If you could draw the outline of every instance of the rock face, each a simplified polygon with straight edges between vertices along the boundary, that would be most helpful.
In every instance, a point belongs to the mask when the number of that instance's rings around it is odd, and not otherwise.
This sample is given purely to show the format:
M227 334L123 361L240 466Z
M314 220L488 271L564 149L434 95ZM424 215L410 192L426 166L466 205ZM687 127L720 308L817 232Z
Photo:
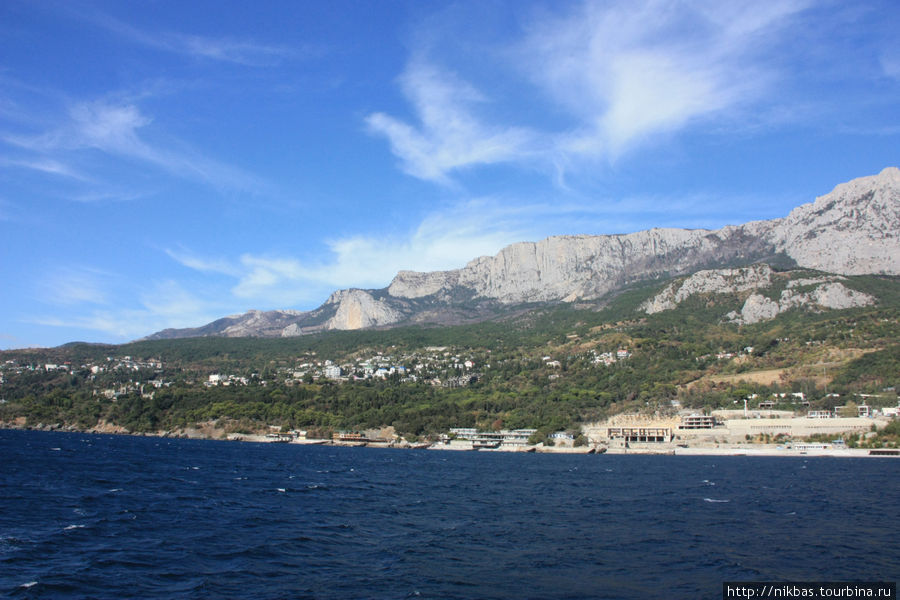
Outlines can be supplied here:
M652 314L676 308L678 304L692 296L699 294L712 293L718 294L735 293L769 287L772 282L772 268L765 264L759 264L744 268L723 270L706 270L698 272L680 283L672 283L656 296L643 303L639 308L648 314Z
M286 310L265 311L251 310L244 314L225 317L201 327L182 329L165 329L144 339L162 339L215 336L226 337L275 337L280 336L282 331L293 324L306 318L310 313L306 312Z
M764 268L720 270L778 259L800 267L844 275L871 274L900 275L900 170L892 166L873 176L860 178L838 186L831 192L793 210L784 218L725 227L718 230L653 229L629 234L593 236L585 235L551 237L538 242L521 242L504 248L496 256L476 258L460 269L426 273L400 271L385 290L348 290L336 292L318 310L301 313L293 311L252 311L244 315L222 319L200 328L162 331L149 337L156 338L211 335L242 336L300 335L330 329L354 329L385 326L406 322L426 322L438 313L461 314L472 301L509 305L525 303L591 301L636 282L667 279L702 271L676 288L668 289L645 308L662 311L689 294L725 285L736 291L746 291L767 275ZM820 306L848 296L833 286L806 300ZM774 300L753 299L745 320L772 313ZM798 294L784 301L800 302Z
M440 297L456 287L468 288L475 296L495 299L503 303L592 300L634 281L682 275L699 269L736 262L745 264L782 254L793 260L797 266L841 274L900 274L900 169L890 167L875 176L860 178L839 186L810 204L797 207L785 218L725 227L719 230L654 229L625 235L551 237L539 242L512 244L493 257L479 257L460 270L428 273L400 272L388 288L389 295L403 298Z
M771 247L757 239L749 239L737 228L727 228L714 232L703 230L657 229L622 235L596 236L556 236L535 243L529 242L518 243L507 247L494 257L479 257L460 270L430 273L400 272L388 288L389 295L400 298L447 297L454 289L465 288L475 297L490 298L505 304L596 299L631 282L683 274L702 266L761 258L771 253Z
M840 276L788 279L778 301L764 295L759 291L772 287L776 280L784 280L794 276L790 273L775 274L767 264L758 264L749 267L734 269L700 271L682 281L669 284L662 292L644 302L638 309L648 314L652 314L676 308L680 303L695 295L708 294L720 295L735 294L746 296L741 310L728 313L724 319L739 324L750 324L773 319L783 312L803 307L815 310L829 309L836 310L873 305L877 300L870 295L848 288L840 280L846 279ZM808 292L801 289L812 287Z
M399 321L403 318L403 314L394 309L383 300L377 300L366 291L355 289L335 292L325 304L336 305L336 311L334 316L326 322L325 329L346 330L351 330L381 326L392 324Z
M809 292L799 292L789 289L783 291L778 301L773 300L758 293L754 293L748 297L739 313L732 312L725 316L730 321L740 324L751 324L772 319L780 314L789 310L802 307L811 308L815 310L828 309L837 310L872 305L877 301L870 295L848 288L838 281L819 285L813 290Z
M817 198L815 202L795 208L786 218L770 221L765 237L779 251L783 251L803 267L848 275L871 274L900 274L900 169L891 167L883 170L879 175L860 178L837 186L831 193Z

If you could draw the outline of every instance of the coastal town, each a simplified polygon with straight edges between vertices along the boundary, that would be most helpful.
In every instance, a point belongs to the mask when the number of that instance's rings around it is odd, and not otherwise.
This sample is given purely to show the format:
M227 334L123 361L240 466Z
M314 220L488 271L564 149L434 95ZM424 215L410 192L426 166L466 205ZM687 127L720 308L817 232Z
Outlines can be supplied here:
M892 386L876 394L855 393L845 397L830 391L812 405L805 391L754 392L732 402L741 406L698 410L674 400L653 410L613 414L604 420L554 431L531 428L504 428L500 420L489 428L451 426L442 432L408 438L388 426L376 429L292 428L277 424L261 424L256 430L224 428L221 420L143 434L185 437L219 438L239 441L450 450L603 454L758 454L773 455L826 454L840 456L900 456L897 447L869 448L866 442L890 424L900 422L900 400ZM10 359L0 363L0 407L7 402L3 391L22 382L68 379L84 387L98 403L114 403L133 397L152 402L161 389L199 390L268 388L274 391L311 386L371 383L389 387L413 384L442 389L464 388L478 383L482 377L510 359L493 357L490 350L475 351L447 346L429 346L418 350L404 352L387 349L356 352L355 356L336 361L309 351L287 359L273 360L262 369L185 369L153 357L107 356L100 360L45 362ZM574 359L591 369L612 369L626 365L634 353L625 346L612 348L595 347L575 357L546 354L530 358L528 364L550 384L561 377ZM755 350L750 346L695 357L696 362L712 363L747 360ZM65 430L65 425L27 422L20 418L4 426ZM94 430L107 433L130 433L123 427L108 425Z
M856 416L848 416L847 407L842 405L828 414L815 410L801 417L790 411L768 410L716 410L709 414L684 412L666 417L639 415L618 415L605 422L586 425L579 432L561 431L550 434L544 442L535 442L536 429L482 431L475 428L452 428L432 441L412 444L391 433L390 428L368 431L338 431L329 439L311 438L305 430L280 431L273 427L270 433L255 435L233 435L228 438L237 441L427 449L438 450L523 452L582 454L662 454L681 455L704 454L774 456L821 455L856 457L863 456L900 457L900 448L855 448L843 438L861 439L900 419L900 402L897 406L873 410L867 404L853 405Z
M340 362L318 357L314 351L301 355L288 364L277 364L265 372L251 371L225 373L219 372L182 374L176 379L180 385L212 387L285 385L291 386L322 381L337 382L382 381L398 384L422 382L431 386L449 388L464 387L479 380L481 370L491 369L490 352L466 353L446 346L432 346L416 352L397 354L374 352L349 361ZM81 376L92 386L92 393L110 399L137 392L147 399L153 399L153 390L173 385L176 381L159 358L137 359L130 356L110 357L102 361L73 364L69 361L58 363L43 363L8 360L0 364L0 402L3 384L19 376L39 374L60 373ZM631 357L631 351L621 349L590 353L591 363L597 366L612 366ZM541 357L540 363L550 369L562 369L561 361L548 355Z

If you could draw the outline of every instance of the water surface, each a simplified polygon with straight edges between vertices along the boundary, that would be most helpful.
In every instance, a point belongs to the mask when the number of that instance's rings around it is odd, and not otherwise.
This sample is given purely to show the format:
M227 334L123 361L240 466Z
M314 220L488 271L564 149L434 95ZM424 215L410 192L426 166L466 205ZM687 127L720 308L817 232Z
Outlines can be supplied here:
M0 430L0 593L15 598L486 598L721 598L722 581L806 580L841 581L896 581L900 572L900 459L551 455L397 450L200 441Z

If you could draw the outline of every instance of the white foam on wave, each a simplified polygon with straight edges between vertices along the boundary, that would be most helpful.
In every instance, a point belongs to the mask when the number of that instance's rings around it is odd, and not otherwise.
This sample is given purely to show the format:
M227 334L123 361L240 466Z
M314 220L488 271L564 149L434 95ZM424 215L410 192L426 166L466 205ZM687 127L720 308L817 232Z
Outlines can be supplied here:
M64 530L71 530L83 528L86 526L82 524L74 524L65 527Z
M727 503L731 500L723 499L703 498L705 499L702 499L706 502L711 503Z
M33 581L21 585L18 587L27 589L32 587L38 584L38 582L37 581Z

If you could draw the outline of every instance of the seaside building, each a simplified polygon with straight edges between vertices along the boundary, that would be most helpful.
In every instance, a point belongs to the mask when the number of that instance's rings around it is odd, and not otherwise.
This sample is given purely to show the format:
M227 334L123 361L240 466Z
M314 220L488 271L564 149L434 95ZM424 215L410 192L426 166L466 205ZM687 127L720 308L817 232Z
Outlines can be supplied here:
M888 421L881 422L871 418L849 417L833 417L828 419L804 417L797 417L789 419L735 419L726 421L724 426L730 439L738 440L746 436L754 437L760 435L776 435L781 434L792 437L806 437L818 434L825 434L829 435L850 432L866 432L870 430L873 424L883 426Z
M711 415L692 414L682 416L682 421L678 428L682 430L709 429L715 428L718 424L716 417Z
M611 427L607 429L607 437L610 441L611 445L616 444L647 443L665 443L673 440L672 429L664 427Z
M472 449L494 449L502 446L509 447L525 447L528 443L528 439L538 431L535 429L527 429L505 430L487 432L478 430L474 428L451 428L450 433L454 435L456 439L471 442Z
M817 411L809 411L807 415L808 418L817 419L829 419L833 417L832 412L827 410L821 410Z
M333 433L332 440L333 442L346 443L365 443L369 441L367 437L359 432L352 432L340 431Z

